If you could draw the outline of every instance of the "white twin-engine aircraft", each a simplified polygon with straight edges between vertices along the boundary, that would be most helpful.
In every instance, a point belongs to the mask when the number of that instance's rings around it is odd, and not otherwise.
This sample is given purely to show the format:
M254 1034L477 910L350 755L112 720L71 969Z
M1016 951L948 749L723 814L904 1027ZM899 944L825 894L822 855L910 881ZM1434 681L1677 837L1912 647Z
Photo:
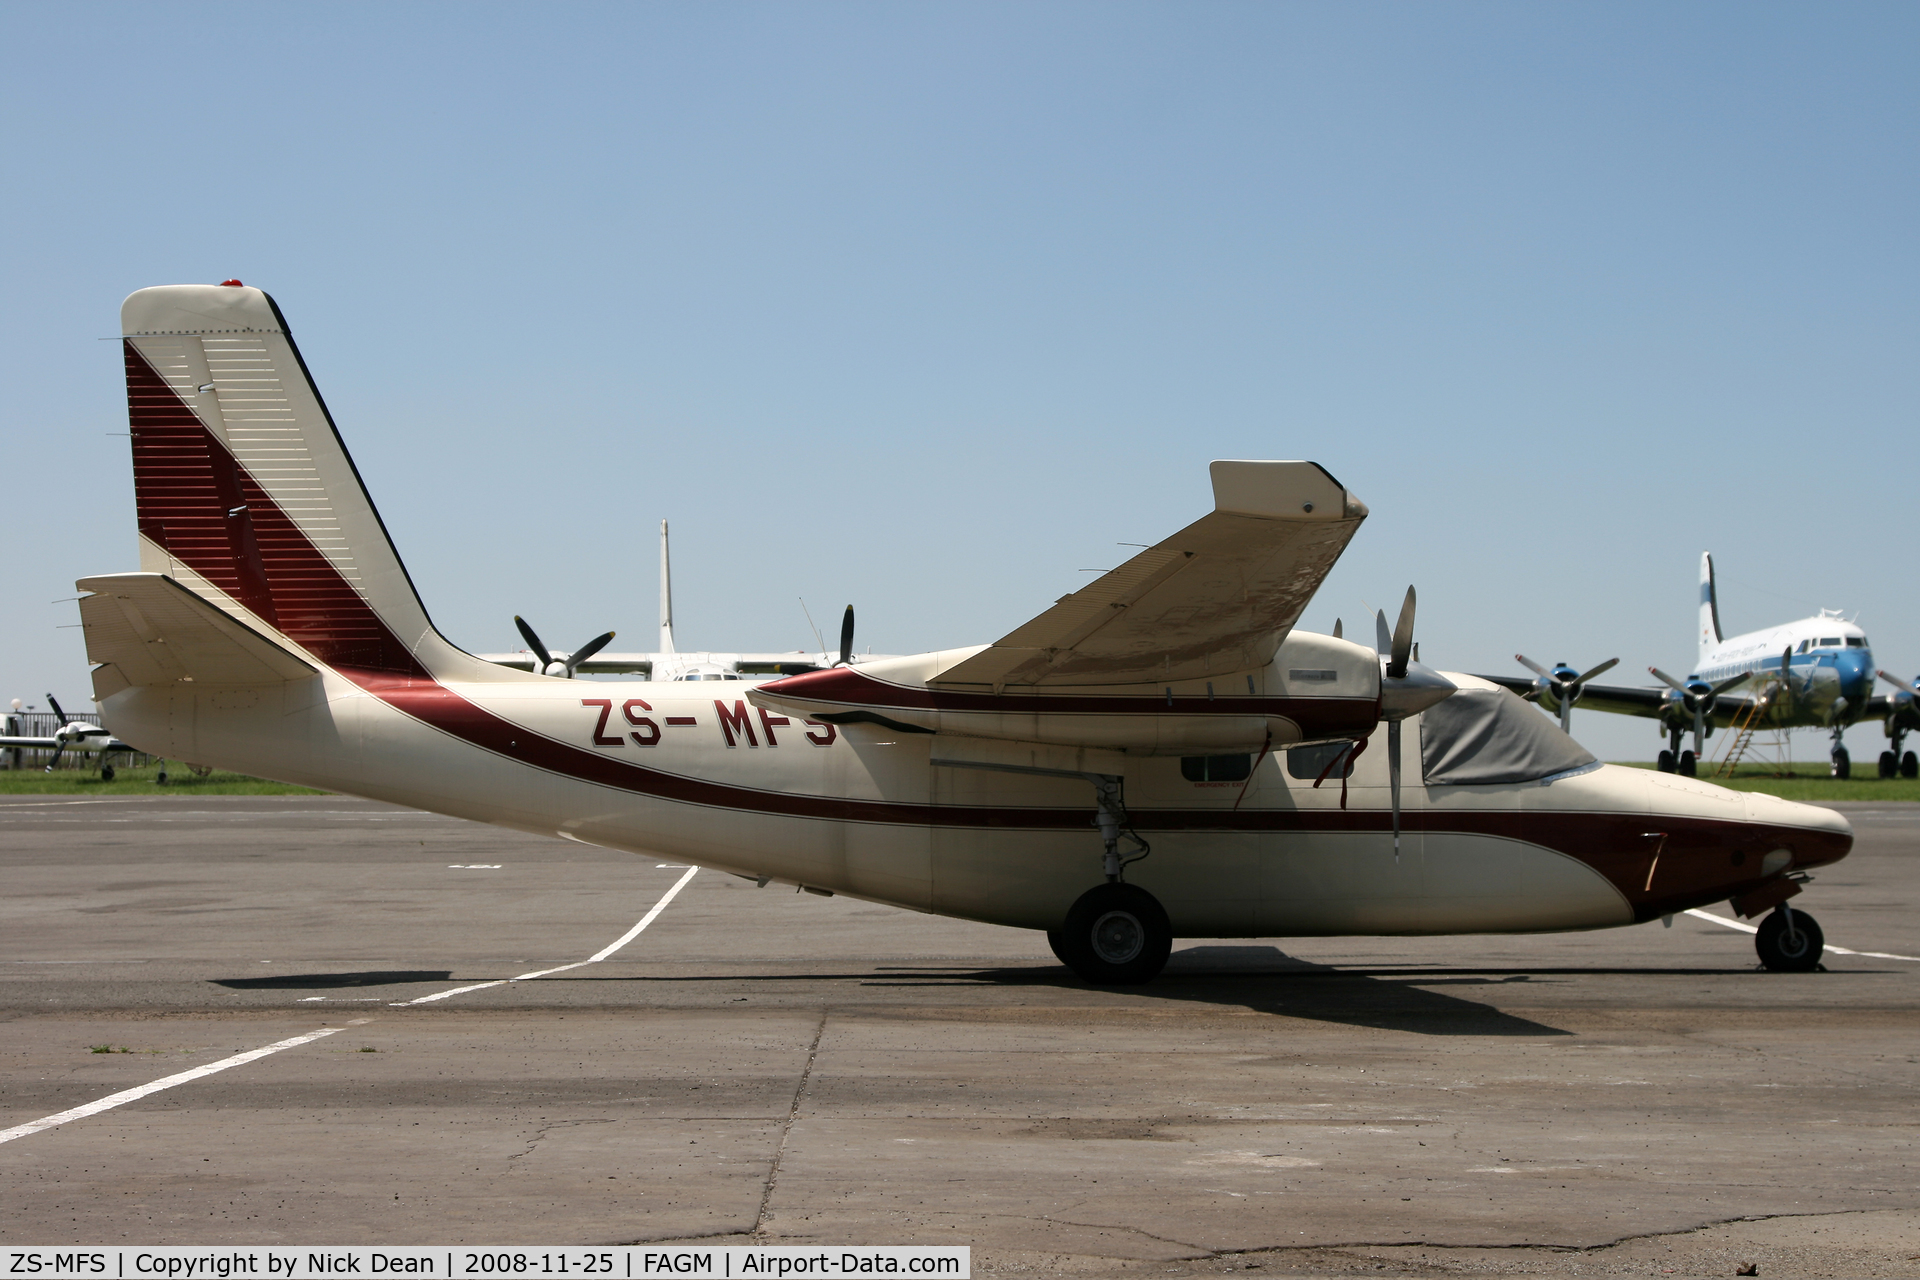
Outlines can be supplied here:
M1090 982L1144 982L1161 969L1174 938L1558 931L1626 925L1729 899L1742 915L1765 913L1759 953L1771 968L1811 969L1824 946L1812 918L1785 905L1813 869L1847 855L1852 829L1834 812L1657 773L1603 765L1511 693L1471 676L1444 676L1412 662L1412 592L1394 629L1377 618L1378 649L1291 629L1367 510L1312 462L1214 462L1214 510L991 644L820 670L755 684L575 682L503 667L462 652L434 630L269 296L236 283L142 289L122 309L142 571L83 579L81 609L98 702L114 731L143 750L904 908L1045 931L1058 957Z

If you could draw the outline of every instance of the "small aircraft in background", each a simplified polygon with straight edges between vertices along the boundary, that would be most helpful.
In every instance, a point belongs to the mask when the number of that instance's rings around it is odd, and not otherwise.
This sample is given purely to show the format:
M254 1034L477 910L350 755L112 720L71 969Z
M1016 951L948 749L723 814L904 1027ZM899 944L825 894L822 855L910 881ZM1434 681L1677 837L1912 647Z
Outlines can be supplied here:
M51 750L54 754L45 767L45 772L52 773L65 753L98 753L100 775L103 781L113 781L116 772L111 760L113 753L136 754L139 749L119 740L105 727L70 718L50 692L46 697L50 707L61 722L61 727L50 737L26 736L0 736L0 748L39 750ZM20 711L20 702L15 698L13 706L16 713Z
M1656 718L1669 742L1657 759L1660 771L1693 776L1712 730L1736 725L1769 730L1816 726L1832 731L1831 773L1841 779L1850 775L1850 757L1842 739L1846 727L1865 719L1886 718L1895 749L1881 754L1880 777L1891 777L1903 764L1898 752L1905 733L1920 724L1910 686L1890 676L1882 676L1908 693L1906 707L1896 715L1895 700L1871 694L1874 669L1866 635L1837 610L1725 639L1718 619L1716 578L1710 553L1702 553L1700 576L1699 648L1695 667L1683 681L1656 667L1647 668L1666 688L1598 686L1587 682L1615 664L1616 658L1580 674L1564 662L1547 671L1519 654L1517 660L1537 673L1534 680L1496 676L1484 677L1559 713L1563 730L1575 703L1606 712ZM1682 750L1682 738L1691 730L1692 750ZM1744 684L1751 692L1731 693Z
M674 642L668 521L661 520L661 585L659 650L651 652L602 652L617 634L610 630L572 651L548 649L525 619L516 615L514 623L529 647L525 651L477 655L484 660L515 669L571 679L583 674L639 674L654 682L768 679L822 669L876 661L893 655L853 654L854 610L849 604L843 616L839 655L806 652L774 653L678 652Z

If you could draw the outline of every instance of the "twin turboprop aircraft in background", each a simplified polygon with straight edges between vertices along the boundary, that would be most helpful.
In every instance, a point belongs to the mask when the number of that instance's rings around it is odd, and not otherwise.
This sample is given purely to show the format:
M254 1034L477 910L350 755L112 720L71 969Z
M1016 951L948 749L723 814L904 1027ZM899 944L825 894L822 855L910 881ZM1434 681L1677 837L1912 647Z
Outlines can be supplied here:
M477 659L449 642L430 622L271 297L238 284L142 289L122 309L141 569L82 579L81 615L97 700L109 726L143 750L830 894L1043 932L1058 958L1089 982L1142 982L1160 971L1176 938L1539 932L1635 925L1720 901L1760 921L1755 946L1769 968L1811 970L1824 948L1814 920L1789 905L1812 871L1847 855L1852 829L1837 812L1602 763L1501 687L1415 661L1412 592L1394 627L1377 617L1375 646L1299 631L1296 622L1369 512L1313 462L1214 461L1211 510L991 644L832 666L765 682L573 681Z
M48 704L62 724L51 737L0 735L0 749L51 750L53 755L45 767L45 772L52 773L65 753L97 754L102 781L112 781L116 775L111 756L115 754L135 754L139 749L117 739L107 728L69 717L50 692L46 696ZM166 777L162 771L158 780L165 783ZM13 707L18 710L21 703L16 699Z
M1712 555L1703 552L1700 571L1699 646L1695 667L1683 681L1657 668L1648 669L1666 688L1639 688L1592 685L1589 680L1615 665L1615 658L1581 675L1563 663L1548 671L1519 654L1516 659L1537 673L1534 681L1498 676L1484 677L1532 699L1559 716L1564 731L1572 706L1658 719L1669 744L1657 758L1660 771L1695 775L1707 735L1737 723L1761 729L1820 728L1831 730L1831 773L1840 779L1850 776L1850 758L1843 741L1844 729L1865 719L1885 719L1892 747L1880 756L1879 776L1917 776L1920 766L1913 752L1901 753L1906 733L1920 724L1909 685L1882 671L1881 677L1906 692L1904 702L1872 694L1874 668L1867 638L1860 628L1833 610L1771 628L1723 639L1719 621ZM1682 739L1691 731L1692 749L1681 750Z
M563 678L599 674L640 674L652 681L697 681L762 679L820 669L835 664L834 656L826 652L756 653L678 652L674 641L668 521L661 520L659 651L620 653L603 651L617 633L609 631L573 651L549 650L527 622L517 615L513 621L530 648L521 652L478 655L485 660L505 666ZM844 665L873 661L877 655L856 655L853 651L854 610L849 604L843 616L838 663Z

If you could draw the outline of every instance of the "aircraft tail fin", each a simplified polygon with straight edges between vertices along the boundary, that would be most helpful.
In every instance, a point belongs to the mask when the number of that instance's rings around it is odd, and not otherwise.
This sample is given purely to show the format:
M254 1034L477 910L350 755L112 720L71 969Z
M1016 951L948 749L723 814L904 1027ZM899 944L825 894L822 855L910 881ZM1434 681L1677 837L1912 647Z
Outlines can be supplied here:
M1703 552L1701 560L1698 650L1702 658L1723 639L1717 607L1717 591L1714 569L1710 552Z
M122 322L142 570L166 574L246 626L334 668L401 677L515 678L513 673L463 654L435 631L271 296L233 280L223 285L177 285L141 289L123 303Z

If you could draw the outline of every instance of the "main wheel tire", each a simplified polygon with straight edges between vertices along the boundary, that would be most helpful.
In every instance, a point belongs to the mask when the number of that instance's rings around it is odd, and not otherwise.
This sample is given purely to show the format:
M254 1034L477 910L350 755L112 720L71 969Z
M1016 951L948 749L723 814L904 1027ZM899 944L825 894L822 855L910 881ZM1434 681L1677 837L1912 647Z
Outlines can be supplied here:
M1901 757L1900 770L1900 776L1906 778L1912 778L1920 776L1920 758L1914 751L1908 751Z
M1830 765L1831 777L1843 780L1850 778L1850 757L1845 748L1837 748L1832 752Z
M1062 964L1072 968L1072 963L1065 945L1063 932L1059 930L1048 930L1045 935L1052 951Z
M1657 770L1666 773L1674 773L1676 768L1676 758L1672 751L1663 749L1657 756Z
M113 781L116 775L114 767L110 765L103 765L100 772L100 775L103 782L109 782Z
M1883 779L1894 778L1899 770L1898 758L1890 751L1884 751L1879 755L1878 766L1878 776Z
M157 774L155 781L157 785L163 786L168 784L168 774L165 769L161 769Z
M1697 759L1693 751L1689 750L1681 752L1678 763L1678 773L1682 776L1692 777L1697 776Z
M1811 972L1818 966L1824 951L1824 935L1814 918L1802 911L1783 908L1776 909L1763 920L1756 935L1756 950L1763 965L1769 970L1779 972Z
M1163 908L1151 894L1133 885L1109 882L1088 891L1073 904L1059 930L1049 932L1049 941L1062 961L1084 980L1098 985L1137 984L1149 981L1163 969L1171 950L1171 925Z

